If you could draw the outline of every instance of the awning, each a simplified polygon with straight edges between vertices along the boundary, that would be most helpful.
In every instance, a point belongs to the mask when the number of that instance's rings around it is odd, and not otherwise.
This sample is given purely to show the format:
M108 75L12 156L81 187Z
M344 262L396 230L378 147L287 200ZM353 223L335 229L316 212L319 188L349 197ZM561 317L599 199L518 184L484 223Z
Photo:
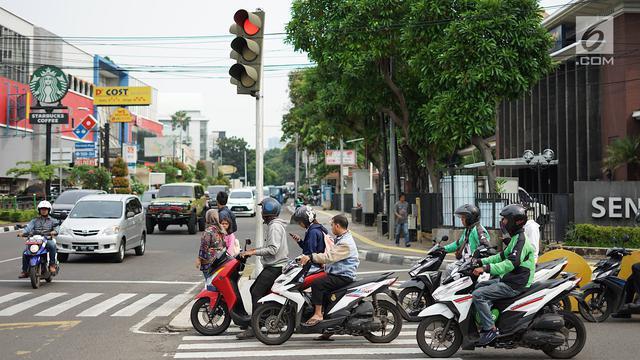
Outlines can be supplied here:
M494 160L494 163L497 168L508 168L512 169L517 168L530 168L535 166L535 163L528 164L524 159L520 158L515 158L511 159L498 159ZM485 162L479 162L465 165L464 164L463 168L468 169L485 168ZM546 166L552 166L558 165L558 160L552 160L548 163L540 164Z

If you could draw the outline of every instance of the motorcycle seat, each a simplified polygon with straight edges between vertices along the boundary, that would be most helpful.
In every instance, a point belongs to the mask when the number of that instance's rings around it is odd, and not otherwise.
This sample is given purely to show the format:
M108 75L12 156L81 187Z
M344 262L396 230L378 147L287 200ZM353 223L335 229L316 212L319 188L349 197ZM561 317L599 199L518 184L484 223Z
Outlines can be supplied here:
M565 281L565 279L552 279L534 283L527 289L518 295L514 297L502 299L498 300L494 302L493 307L497 309L501 312L505 309L510 305L517 301L546 288L552 288L556 286Z
M390 272L389 273L385 273L381 275L373 277L367 277L362 279L358 279L351 283L345 286L338 289L332 291L332 293L337 293L339 292L349 290L347 289L352 288L363 285L367 283L382 281L382 280L386 279L394 273Z

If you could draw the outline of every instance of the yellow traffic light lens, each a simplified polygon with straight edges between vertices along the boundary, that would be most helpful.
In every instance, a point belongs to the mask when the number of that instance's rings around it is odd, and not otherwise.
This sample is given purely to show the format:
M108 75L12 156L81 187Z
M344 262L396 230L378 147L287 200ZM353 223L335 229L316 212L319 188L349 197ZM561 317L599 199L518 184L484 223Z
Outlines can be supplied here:
M241 85L247 88L253 87L256 83L256 81L245 73L244 72L241 76Z

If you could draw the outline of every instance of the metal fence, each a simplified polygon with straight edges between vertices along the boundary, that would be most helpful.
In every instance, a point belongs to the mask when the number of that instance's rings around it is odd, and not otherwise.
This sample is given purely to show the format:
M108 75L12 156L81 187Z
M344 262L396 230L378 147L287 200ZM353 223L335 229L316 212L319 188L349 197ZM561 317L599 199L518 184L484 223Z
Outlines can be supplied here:
M13 209L16 210L24 210L35 209L39 201L45 200L45 197L35 195L15 196L0 196L0 209L5 210Z

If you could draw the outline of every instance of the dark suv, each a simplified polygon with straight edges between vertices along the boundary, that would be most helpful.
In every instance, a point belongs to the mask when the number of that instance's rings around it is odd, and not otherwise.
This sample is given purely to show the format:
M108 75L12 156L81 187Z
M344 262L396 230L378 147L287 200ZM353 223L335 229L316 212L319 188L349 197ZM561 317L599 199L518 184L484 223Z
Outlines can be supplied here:
M52 217L61 221L67 218L68 215L75 205L78 200L88 195L102 194L106 194L106 192L101 190L81 189L83 190L67 190L65 191L57 197L52 206L52 210L51 215Z
M204 231L205 227L205 202L204 189L202 185L197 183L172 183L161 186L154 200L148 205L146 221L147 233L152 234L157 223L159 231L165 231L168 225L187 225L189 234L194 234L198 231Z

